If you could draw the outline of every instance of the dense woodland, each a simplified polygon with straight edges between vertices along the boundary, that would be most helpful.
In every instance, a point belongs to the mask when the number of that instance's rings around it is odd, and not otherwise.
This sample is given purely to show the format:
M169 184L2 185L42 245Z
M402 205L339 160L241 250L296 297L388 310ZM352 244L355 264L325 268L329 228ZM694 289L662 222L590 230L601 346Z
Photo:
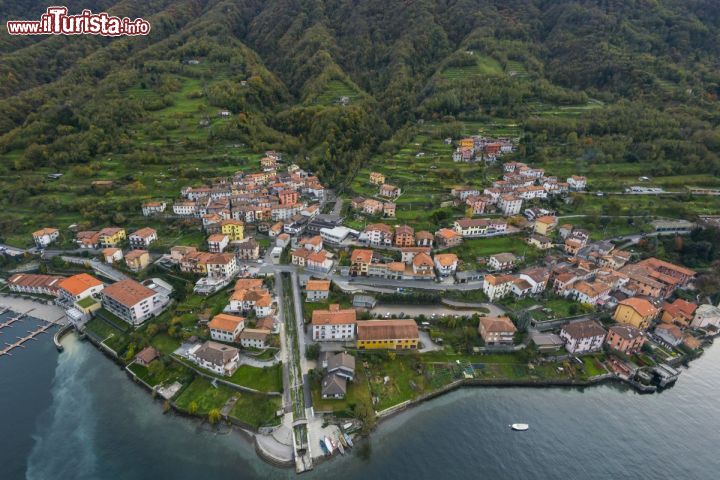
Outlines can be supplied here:
M0 188L0 194L13 205L22 202L37 186L21 174L39 167L87 169L88 175L99 168L95 161L115 153L138 165L180 162L174 155L184 148L210 151L218 143L237 142L255 149L276 148L288 153L330 183L340 187L372 154L395 151L410 137L417 121L513 118L524 130L520 153L526 160L543 164L562 157L589 163L652 162L653 176L688 172L720 174L720 110L717 99L720 88L720 3L714 0L398 0L232 1L210 0L67 1L71 14L83 7L151 20L152 31L148 38L48 37L0 37L0 174L16 179ZM180 103L198 100L209 118L220 108L232 111L232 120L211 126L203 136L173 135L187 120ZM0 1L0 18L37 18L46 6L45 1ZM603 105L570 118L538 114L538 106L583 105L590 101ZM471 67L480 73L453 77L444 73ZM327 92L339 92L351 99L342 105ZM199 59L201 67L189 68L187 59ZM173 115L154 115L172 108Z

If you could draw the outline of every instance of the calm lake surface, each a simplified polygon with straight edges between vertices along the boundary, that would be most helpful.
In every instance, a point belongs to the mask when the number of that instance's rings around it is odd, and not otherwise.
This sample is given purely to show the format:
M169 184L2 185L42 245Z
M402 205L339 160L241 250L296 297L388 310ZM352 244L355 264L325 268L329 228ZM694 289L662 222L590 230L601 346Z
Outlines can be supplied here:
M504 478L515 479L717 478L720 470L720 348L715 345L683 372L676 386L659 394L640 395L622 387L604 386L580 389L475 388L456 391L384 422L371 438L371 450L366 459L355 454L321 465L301 478L452 479ZM270 467L256 457L252 445L239 434L221 435L202 430L197 422L161 414L161 404L129 380L124 372L89 344L71 335L64 340L65 351L58 355L49 335L0 362L0 479L94 479L256 479L295 478L294 472ZM25 332L32 324L30 320L1 331L0 341L4 343ZM522 421L531 424L529 432L512 432L507 425Z

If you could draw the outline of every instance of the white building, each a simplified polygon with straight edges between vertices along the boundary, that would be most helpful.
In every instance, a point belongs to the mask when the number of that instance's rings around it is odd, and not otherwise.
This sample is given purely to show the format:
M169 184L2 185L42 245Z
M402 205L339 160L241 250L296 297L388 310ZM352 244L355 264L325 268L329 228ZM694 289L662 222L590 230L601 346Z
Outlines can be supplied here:
M550 275L547 269L540 267L525 269L518 274L519 278L524 280L530 284L531 288L531 294L539 294L545 291Z
M245 348L267 348L267 339L269 335L269 331L262 329L256 329L246 328L240 335L240 341L241 345Z
M208 246L208 250L212 253L222 253L227 247L229 243L229 238L226 234L217 233L209 236L207 240Z
M214 316L208 325L211 337L214 340L228 342L235 342L238 337L244 328L246 318L222 313Z
M569 189L577 191L584 190L587 186L587 180L585 176L572 175L571 177L567 178L567 182L569 187Z
M522 198L519 198L512 195L501 195L498 201L498 206L505 216L516 215L520 213L522 206Z
M512 288L514 283L514 277L507 275L485 275L483 283L483 292L487 295L489 300L493 301L497 299L502 298L512 292Z
M458 259L457 255L453 254L436 254L433 260L438 273L441 276L448 276L454 274L457 268L458 263Z
M717 307L710 304L703 304L698 307L695 313L695 317L691 323L692 328L705 328L709 326L713 326L716 328L720 328L720 307Z
M142 204L142 212L144 216L149 216L164 212L166 208L166 202L147 202Z
M181 201L173 204L173 212L175 215L186 216L194 216L198 215L198 209L196 203L193 201Z
M97 295L103 290L104 285L100 280L85 273L81 273L67 278L63 280L58 284L59 290L59 296L71 304L84 299L88 297Z
M44 248L56 240L59 236L59 230L55 228L46 227L32 233L34 244L39 248Z
M312 332L314 341L354 341L356 333L356 311L353 309L347 309L341 310L338 304L332 304L329 310L314 310L312 318Z
M239 365L239 351L237 348L211 341L208 341L201 345L194 345L188 352L188 358L194 363L201 367L214 372L220 375L231 376L237 369Z
M606 334L606 332L599 324L592 320L585 320L564 325L561 330L559 335L565 342L565 347L568 352L573 353L586 353L601 350Z
M356 235L359 233L355 230L353 230L346 227L339 226L332 228L320 228L320 234L323 241L332 244L341 244L351 233Z
M138 230L132 233L128 238L131 247L135 249L144 249L148 247L155 241L158 239L156 230L150 227L146 227Z
M161 313L169 302L169 298L131 279L126 279L115 283L103 289L101 294L103 306L109 311L133 326L139 325L148 319Z
M517 261L517 257L511 253L501 253L492 255L488 259L488 266L492 269L496 271L510 270L514 267Z
M206 262L206 266L209 277L219 277L230 278L236 275L239 271L239 267L235 255L227 253L218 253L209 258Z

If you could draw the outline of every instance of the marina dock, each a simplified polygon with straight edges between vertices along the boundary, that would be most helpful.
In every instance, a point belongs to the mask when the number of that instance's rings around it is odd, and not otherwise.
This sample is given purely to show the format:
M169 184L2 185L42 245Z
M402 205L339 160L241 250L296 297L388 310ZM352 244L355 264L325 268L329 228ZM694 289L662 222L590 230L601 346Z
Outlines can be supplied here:
M14 314L11 318L0 322L0 334L4 334L3 330L25 319L30 319L42 322L38 327L27 331L26 335L17 337L15 341L11 342L4 342L4 346L0 351L0 357L12 355L12 351L18 348L25 348L25 344L46 332L53 327L63 325L64 315L53 320L45 319L37 319L28 315L34 310L32 308L24 313L16 313L5 307L0 314L0 318L8 313Z

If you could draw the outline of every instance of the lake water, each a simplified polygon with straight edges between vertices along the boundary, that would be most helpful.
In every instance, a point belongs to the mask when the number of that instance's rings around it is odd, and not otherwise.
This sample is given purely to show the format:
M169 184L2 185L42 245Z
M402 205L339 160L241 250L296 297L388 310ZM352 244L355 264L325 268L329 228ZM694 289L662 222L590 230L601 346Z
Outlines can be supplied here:
M479 388L458 390L384 422L372 436L366 459L355 454L321 465L302 478L385 479L473 478L543 479L568 478L598 479L635 478L717 478L720 461L720 409L718 405L720 348L714 347L683 372L676 386L659 394L641 395L619 386L603 386L580 389ZM153 401L147 392L130 382L126 374L91 345L72 336L66 336L64 353L57 355L49 335L11 356L0 359L0 478L5 479L193 479L268 479L296 477L293 471L273 468L256 458L252 445L239 434L220 435L200 429L198 422L162 414L160 402ZM28 329L28 321L21 326L2 330L0 341L6 342ZM507 426L518 421L531 424L529 432L512 432Z

